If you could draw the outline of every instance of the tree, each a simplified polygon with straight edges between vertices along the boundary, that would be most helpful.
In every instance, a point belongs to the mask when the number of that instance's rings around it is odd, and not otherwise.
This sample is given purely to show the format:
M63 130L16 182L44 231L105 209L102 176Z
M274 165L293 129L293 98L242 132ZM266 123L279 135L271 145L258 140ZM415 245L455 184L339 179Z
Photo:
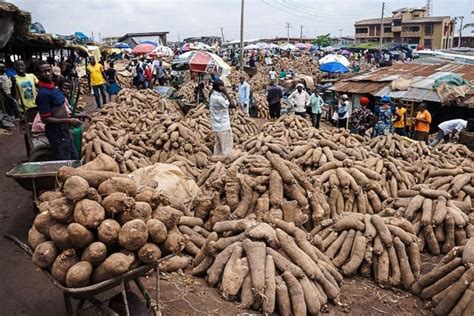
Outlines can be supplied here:
M330 36L330 34L324 34L326 35L322 35L318 36L314 42L314 44L318 45L320 47L326 47L332 45L332 40Z

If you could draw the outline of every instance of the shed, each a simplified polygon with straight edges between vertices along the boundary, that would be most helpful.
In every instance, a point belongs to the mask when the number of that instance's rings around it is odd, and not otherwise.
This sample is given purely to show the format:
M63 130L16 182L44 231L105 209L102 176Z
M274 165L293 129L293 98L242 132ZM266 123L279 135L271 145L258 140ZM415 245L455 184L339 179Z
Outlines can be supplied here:
M126 43L132 48L143 42L148 41L155 42L166 46L167 42L167 34L169 34L169 32L146 32L144 33L128 33L118 39L118 42L122 42Z

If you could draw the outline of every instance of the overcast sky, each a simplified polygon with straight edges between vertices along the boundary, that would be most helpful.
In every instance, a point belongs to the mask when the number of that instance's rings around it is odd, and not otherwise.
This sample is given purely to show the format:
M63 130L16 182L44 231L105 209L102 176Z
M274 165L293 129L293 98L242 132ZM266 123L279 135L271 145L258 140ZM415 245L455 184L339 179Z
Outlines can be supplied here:
M90 36L93 32L96 40L101 36L119 36L131 32L164 31L170 32L168 39L173 41L187 37L207 35L220 35L220 27L223 27L225 40L239 39L240 17L240 0L12 0L11 2L32 13L32 20L40 22L49 33L70 34L78 30ZM309 37L329 33L335 36L354 34L353 22L363 19L381 17L381 0L245 0L245 27L244 38L249 39L281 36L286 37L285 22L291 23L290 36L300 37L300 25L303 25L303 37ZM465 23L474 22L474 16L470 14L474 9L474 0L433 0L433 15L465 16ZM404 7L423 7L427 0L387 0L386 5L386 16L396 9Z

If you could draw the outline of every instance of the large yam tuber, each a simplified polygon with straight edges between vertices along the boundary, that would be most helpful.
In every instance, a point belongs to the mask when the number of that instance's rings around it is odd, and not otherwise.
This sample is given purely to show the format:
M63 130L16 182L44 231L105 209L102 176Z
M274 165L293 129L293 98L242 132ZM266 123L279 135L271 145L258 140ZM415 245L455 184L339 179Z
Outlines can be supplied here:
M73 201L75 201L83 199L87 194L89 187L89 185L87 181L81 177L77 176L71 176L64 182L63 189L64 195L69 199Z
M79 201L75 204L74 211L74 221L88 228L95 228L99 226L101 222L105 219L105 210L100 204L95 201L90 200L86 199L82 199L84 200Z
M306 316L306 306L304 294L303 289L301 285L295 277L295 276L288 271L287 271L282 274L282 276L285 281L287 285L291 303L292 309L292 314L295 316Z
M124 224L121 228L119 232L119 239L120 245L128 250L132 251L137 250L143 246L144 246L147 241L148 237L148 231L147 226L143 220L138 219L134 219Z
M250 271L252 279L252 284L255 291L258 296L263 297L265 288L265 266L266 250L266 246L264 242L254 242L249 239L245 239L242 243L242 246L245 252L247 258Z
M120 192L125 193L133 198L137 193L137 186L133 180L129 178L119 177L113 177L103 182L99 185L98 190L99 194L103 195L107 195L111 194L115 192Z

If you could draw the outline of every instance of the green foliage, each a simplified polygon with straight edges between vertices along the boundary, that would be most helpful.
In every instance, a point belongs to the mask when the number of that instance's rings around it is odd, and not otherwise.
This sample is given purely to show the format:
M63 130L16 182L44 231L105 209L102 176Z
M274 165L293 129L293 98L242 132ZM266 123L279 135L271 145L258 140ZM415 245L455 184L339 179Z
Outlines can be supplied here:
M330 34L325 34L327 35L322 35L318 36L314 42L314 44L319 46L320 47L324 47L331 46L332 44L332 40L330 36Z

